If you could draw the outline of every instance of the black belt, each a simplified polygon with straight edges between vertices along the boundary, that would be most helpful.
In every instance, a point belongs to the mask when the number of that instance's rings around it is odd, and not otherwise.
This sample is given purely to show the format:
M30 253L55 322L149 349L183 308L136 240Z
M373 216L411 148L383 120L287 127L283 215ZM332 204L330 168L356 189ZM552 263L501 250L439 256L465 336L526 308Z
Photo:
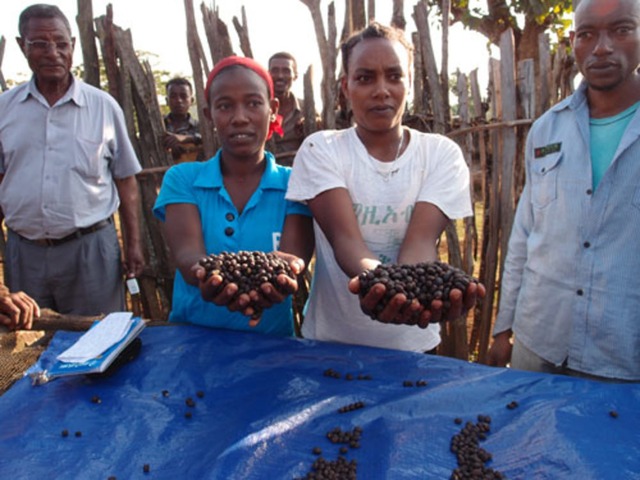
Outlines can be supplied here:
M83 236L97 231L111 224L113 220L109 217L90 226L81 228L70 234L64 237L55 239L50 238L38 239L28 239L16 233L20 240L28 243L40 246L57 246L79 238Z

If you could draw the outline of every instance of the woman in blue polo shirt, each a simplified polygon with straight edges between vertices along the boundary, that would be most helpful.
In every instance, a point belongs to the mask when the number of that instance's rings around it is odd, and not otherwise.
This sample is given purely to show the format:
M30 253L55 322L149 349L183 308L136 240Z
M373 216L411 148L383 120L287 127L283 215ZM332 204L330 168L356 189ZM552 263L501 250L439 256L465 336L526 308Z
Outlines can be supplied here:
M199 286L199 276L203 271L197 264L205 255L244 250L273 251L286 244L286 251L308 262L314 248L311 216L307 206L284 199L291 169L276 164L274 156L265 150L265 143L274 131L280 131L277 100L274 96L272 79L265 69L249 58L231 56L220 61L209 75L205 92L207 101L206 115L214 124L222 146L213 158L205 162L192 162L175 165L166 172L153 212L165 225L166 239L177 267L174 283L173 300L169 320L222 328L252 331L281 336L294 335L291 297L266 309L257 325L251 327L247 316L203 300ZM296 233L296 237L280 238L286 221Z

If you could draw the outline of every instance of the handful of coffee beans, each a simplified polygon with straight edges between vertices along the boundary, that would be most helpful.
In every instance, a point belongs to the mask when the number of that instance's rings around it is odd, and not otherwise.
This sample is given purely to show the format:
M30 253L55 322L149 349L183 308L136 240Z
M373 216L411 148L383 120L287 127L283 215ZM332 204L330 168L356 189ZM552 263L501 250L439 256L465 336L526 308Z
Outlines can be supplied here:
M222 252L218 254L211 254L201 259L199 263L206 270L207 278L213 275L218 275L222 277L221 289L230 283L235 283L238 287L238 294L247 293L252 290L259 290L261 285L268 282L277 289L281 288L276 280L281 273L293 278L296 278L287 263L272 252L250 251L240 251L236 252Z
M428 310L433 300L439 300L443 301L443 314L447 312L450 307L449 295L452 289L459 289L464 293L471 282L478 283L478 280L472 277L462 270L440 261L411 264L381 264L371 270L366 270L359 275L360 287L359 294L362 299L377 282L386 286L386 293L384 299L379 302L371 316L374 320L396 294L404 294L409 302L416 300Z

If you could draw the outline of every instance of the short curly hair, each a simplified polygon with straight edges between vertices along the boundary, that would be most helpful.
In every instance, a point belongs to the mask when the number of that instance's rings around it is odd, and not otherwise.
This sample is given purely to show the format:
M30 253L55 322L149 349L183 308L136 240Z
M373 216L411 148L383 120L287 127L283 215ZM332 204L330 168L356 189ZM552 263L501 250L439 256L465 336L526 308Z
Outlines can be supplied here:
M27 28L29 21L33 18L44 18L51 19L58 18L63 22L70 36L72 35L71 27L67 18L61 10L56 5L42 4L34 4L24 9L20 15L19 20L18 28L20 36L24 39L27 34Z

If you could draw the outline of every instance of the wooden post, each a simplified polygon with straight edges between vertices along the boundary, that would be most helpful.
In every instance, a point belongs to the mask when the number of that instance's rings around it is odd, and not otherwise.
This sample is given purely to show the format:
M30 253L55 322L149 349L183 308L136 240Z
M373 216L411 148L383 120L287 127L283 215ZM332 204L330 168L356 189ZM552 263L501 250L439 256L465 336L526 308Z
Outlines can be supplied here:
M217 142L215 138L213 124L206 116L204 112L208 99L205 98L204 83L209 72L208 66L205 58L203 48L198 37L192 0L184 0L185 6L187 29L187 42L190 61L193 73L194 88L198 113L199 126L202 139L204 156L207 158L213 156L217 148ZM203 21L206 17L206 10L203 4Z
M78 27L84 67L84 81L89 84L100 89L100 67L96 43L96 34L93 25L93 19L92 0L77 0L78 13L76 20Z
M333 3L329 3L327 19L328 27L328 33L326 36L320 8L320 0L299 0L309 8L312 18L316 35L316 39L319 47L323 70L323 74L321 82L321 94L323 103L322 118L322 122L325 128L334 128L336 123L335 120L335 112L337 93L337 84L335 76L336 72L337 52L336 44L337 34L337 30L335 16L335 8Z
M502 141L502 148L499 159L500 172L500 203L501 207L500 218L501 244L500 245L501 257L500 278L502 273L515 209L514 200L514 167L517 156L517 144L515 130L511 128L506 128L501 131ZM515 121L517 117L517 99L515 69L515 43L512 30L508 29L501 36L500 44L501 66L502 121Z
M422 58L422 62L425 68L429 85L429 90L432 97L432 106L434 119L433 132L444 134L447 130L446 122L447 114L444 110L445 105L436 65L435 56L433 51L426 3L422 0L414 8L414 18L419 35Z
M538 89L537 90L535 114L534 118L535 118L541 115L550 107L550 96L551 76L552 72L551 67L551 56L549 42L549 36L545 33L541 33L538 38L538 52L539 56L538 63L539 69L537 85Z

